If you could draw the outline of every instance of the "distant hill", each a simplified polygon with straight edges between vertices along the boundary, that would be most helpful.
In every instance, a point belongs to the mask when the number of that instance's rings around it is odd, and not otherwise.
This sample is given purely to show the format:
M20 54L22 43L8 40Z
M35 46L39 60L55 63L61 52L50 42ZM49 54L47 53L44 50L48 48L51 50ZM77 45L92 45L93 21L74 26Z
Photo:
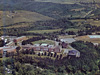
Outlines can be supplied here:
M6 21L5 24L7 25L15 23L24 22L32 22L41 21L50 20L54 19L47 16L42 15L38 13L29 11L19 10L17 11L11 12L7 11L5 12L5 16L2 16L3 14L3 13L1 10L0 13L1 15L0 16L1 20L0 18L0 25L2 25L2 22L3 18L1 17L4 17L5 21Z
M34 0L37 1L44 2L48 2L59 3L68 4L72 3L85 2L93 2L93 0ZM95 0L96 2L100 2L100 0Z
M3 10L9 10L7 11L12 10L10 11L17 10L25 10L39 13L43 15L48 16L54 18L58 19L57 18L67 17L74 16L81 17L82 15L86 15L84 14L88 12L89 9L90 11L90 8L86 9L87 7L76 4L62 4L47 2L40 2L30 1L20 2L16 0L18 2L14 3L12 2L11 4L7 3L9 4L5 4L5 7L3 9L1 5L0 9ZM78 10L76 9L80 9L79 11L75 11L73 10Z
M83 2L93 2L93 0L0 0L0 3L5 2L27 2L34 1L43 2L47 2L60 3L64 3L64 2L68 4L68 3L72 3ZM100 0L95 0L96 2L100 2Z
M25 0L20 0L22 1L16 0L10 0L6 2L3 2L5 3L5 7L3 3L1 3L0 4L0 10L5 10L9 11L10 9L10 11L17 10L25 10L39 13L43 15L51 17L57 19L57 18L68 17L80 17L84 15L89 11L90 11L90 8L86 6L84 6L77 4L64 4L58 3L54 2L56 3L48 2L42 2L38 1L34 0L36 1L32 0L27 0L29 1ZM60 1L61 0L57 1L60 2ZM45 0L41 0L43 1ZM50 0L52 1L54 1L52 0ZM78 12L77 10L78 8ZM54 0L55 1L57 0Z

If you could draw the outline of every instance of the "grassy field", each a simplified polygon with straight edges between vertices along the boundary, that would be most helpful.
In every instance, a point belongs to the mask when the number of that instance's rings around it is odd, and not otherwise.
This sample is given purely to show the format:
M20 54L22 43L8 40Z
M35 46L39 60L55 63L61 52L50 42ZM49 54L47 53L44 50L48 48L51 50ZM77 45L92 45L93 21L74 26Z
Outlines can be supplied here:
M77 26L78 25L81 25L82 23L87 24L95 25L96 26L100 26L100 20L86 19L88 20L83 19L79 19L77 20L71 20L74 24L74 22L78 22Z
M93 39L89 38L86 34L86 36L81 36L74 38L77 40L88 41L94 43L100 43L100 39L99 38Z
M5 27L6 28L18 28L23 27L27 27L32 23L20 23L22 24L18 24L14 25Z
M100 20L96 20L98 21L94 20L94 21L88 21L86 22L92 25L100 26Z
M59 35L59 39L64 38L72 38L76 36L77 35L63 35L65 36Z
M42 43L51 44L52 45L53 44L54 46L55 42L54 41L48 40L41 40L32 42L34 44L38 44Z
M38 30L26 31L29 33L40 33L41 34L46 33L50 33L54 32L61 31L61 29L55 29L53 30Z

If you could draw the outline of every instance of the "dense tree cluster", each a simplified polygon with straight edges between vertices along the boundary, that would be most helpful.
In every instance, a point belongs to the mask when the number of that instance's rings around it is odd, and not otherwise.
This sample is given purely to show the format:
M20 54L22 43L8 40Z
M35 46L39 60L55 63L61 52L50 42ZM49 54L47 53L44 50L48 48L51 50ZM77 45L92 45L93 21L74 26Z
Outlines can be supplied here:
M5 43L4 40L0 40L0 47L3 47Z
M30 22L21 22L9 25L3 26L1 30L0 28L0 31L6 31L6 34L10 35L14 35L18 36L23 35L40 35L37 33L30 33L25 31L34 30L47 30L58 29L62 28L63 29L67 29L75 26L74 25L74 24L66 19L67 18L63 18L61 19L54 20L42 21L38 21L34 23L32 22L28 23ZM24 27L19 27L15 28L17 27L9 28L5 28L13 25L17 25L21 24L19 25L24 24L28 24L28 26Z
M23 41L22 40L22 45L29 44L31 44L31 42L36 41L43 39L46 39L46 37L40 36L38 37L33 37L27 40Z

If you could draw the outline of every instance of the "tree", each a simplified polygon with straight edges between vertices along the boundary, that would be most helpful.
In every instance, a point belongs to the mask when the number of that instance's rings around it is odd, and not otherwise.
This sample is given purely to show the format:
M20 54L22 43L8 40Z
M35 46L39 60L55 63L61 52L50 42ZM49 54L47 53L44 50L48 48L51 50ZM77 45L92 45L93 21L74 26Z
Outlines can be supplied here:
M60 55L60 59L62 59L63 55L61 53Z
M46 57L47 53L47 52L45 52L44 54Z
M51 56L52 58L53 54L52 52L50 56Z
M59 56L58 54L56 58L57 58L58 60Z
M0 73L3 73L4 71L3 65L2 67L0 64Z
M12 74L15 75L16 75L16 71L14 70L12 70Z
M65 70L65 66L62 66L58 68L58 72L63 73L67 72Z
M84 75L81 71L77 71L74 75Z
M35 54L33 47L32 49L32 54Z
M17 44L17 40L15 38L13 41L15 44L16 46Z
M49 51L48 55L49 57L51 53Z
M19 68L18 75L23 75L24 73L22 68Z
M24 45L28 43L26 41L22 41L22 45Z
M18 70L19 72L19 70L21 67L21 63L20 62L16 62L15 68L17 72Z
M57 55L57 53L55 51L54 57L58 56Z
M2 58L2 53L0 53L0 58Z
M38 57L39 56L42 54L38 53Z
M4 40L0 40L0 47L3 47L5 45Z
M16 49L17 53L17 55L19 55L19 51L21 48L19 45Z
M44 55L42 52L42 57Z

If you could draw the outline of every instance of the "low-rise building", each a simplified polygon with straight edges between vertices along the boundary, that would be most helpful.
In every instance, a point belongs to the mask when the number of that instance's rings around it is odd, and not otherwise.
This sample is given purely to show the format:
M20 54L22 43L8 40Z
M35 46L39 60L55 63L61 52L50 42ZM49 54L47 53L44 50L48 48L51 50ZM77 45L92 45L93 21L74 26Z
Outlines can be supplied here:
M61 51L59 46L57 46L55 47L53 52L58 53L62 52Z
M43 47L47 47L49 45L45 43L44 43L40 45Z
M77 41L73 38L64 38L59 40L62 42L64 42L71 43Z
M54 52L58 53L61 52L60 47L58 46L46 46L44 45L40 46L42 45L35 46L37 45L32 45L28 44L26 45L22 45L22 49L29 49L27 50L32 49L34 49L34 51L41 51Z
M63 48L67 48L68 44L64 42L63 41L61 45L62 47Z
M41 51L48 51L48 47L40 47Z
M0 53L2 54L6 52L11 53L12 52L16 53L16 48L17 46L12 47L10 46L3 46L5 47L0 47Z
M76 50L71 50L68 52L68 56L71 56L80 57L80 52Z

